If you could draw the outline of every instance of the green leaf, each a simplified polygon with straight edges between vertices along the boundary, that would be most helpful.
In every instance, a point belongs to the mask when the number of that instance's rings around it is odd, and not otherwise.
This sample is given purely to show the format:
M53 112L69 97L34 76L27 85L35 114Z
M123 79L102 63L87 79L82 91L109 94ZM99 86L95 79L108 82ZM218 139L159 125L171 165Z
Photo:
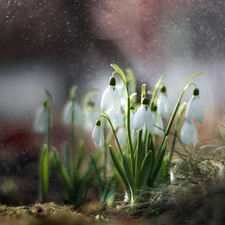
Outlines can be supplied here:
M125 175L130 189L131 196L132 195L134 196L136 193L136 185L135 180L133 174L131 170L131 165L129 163L127 158L125 154L123 154L122 158Z
M41 153L40 162L40 186L41 196L42 202L46 202L47 200L48 189L49 183L49 163L48 148L46 144L45 144L42 149Z
M138 188L139 178L141 166L143 159L143 151L144 151L142 147L143 146L142 143L142 130L140 130L138 134L138 145L136 151L136 159L135 172L136 184Z
M115 64L111 64L111 67L113 67L115 71L116 71L123 81L124 83L128 83L127 82L126 76L123 71L119 66Z
M66 170L68 174L71 174L72 170L71 172L71 165L70 156L69 147L68 143L65 142L63 145L63 160Z
M82 140L80 140L79 143L78 155L77 162L76 170L78 170L79 171L83 161L84 157L85 150L84 149L84 141Z
M53 149L53 152L56 165L58 171L63 182L65 188L68 195L69 196L71 191L73 188L70 177L69 176L67 172L67 171L62 163L59 155L56 149Z
M126 174L125 176L124 170L115 153L112 147L113 146L109 146L109 149L112 160L117 170L117 171L121 178L124 183L125 186L128 192L130 193L130 189L129 185L127 181Z
M160 151L157 156L156 162L155 162L153 170L150 176L150 184L153 184L162 166L163 161L165 154L167 146L168 137L166 136L165 140L164 141L163 145Z
M137 83L136 85L136 80L132 70L129 68L127 68L126 71L127 77L127 81L128 81L130 85L129 84L131 92L135 92L136 91Z
M145 187L150 173L153 167L153 157L151 149L145 157L143 161L141 166L139 180L139 184L137 188L141 190L142 190L144 186Z

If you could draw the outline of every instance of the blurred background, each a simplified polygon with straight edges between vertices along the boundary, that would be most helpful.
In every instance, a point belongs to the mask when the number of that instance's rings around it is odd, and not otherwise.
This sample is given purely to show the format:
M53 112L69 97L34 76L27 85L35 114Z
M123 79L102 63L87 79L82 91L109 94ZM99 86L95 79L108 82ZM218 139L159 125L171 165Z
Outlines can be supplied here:
M1 170L3 175L18 173L23 173L30 170L26 160L32 156L37 159L39 147L44 139L30 131L32 118L36 109L45 98L44 89L48 89L52 95L55 120L61 120L60 111L67 99L69 89L73 84L78 86L78 100L88 90L94 88L105 89L112 71L110 64L115 63L124 69L129 66L134 72L140 88L142 83L148 83L148 89L153 87L158 78L163 74L167 77L165 81L169 95L174 103L183 86L185 80L194 73L201 71L206 71L205 75L197 78L196 82L200 88L200 95L205 103L206 111L206 121L218 121L218 112L221 111L225 96L225 80L224 76L225 66L225 2L217 0L202 0L196 1L188 0L78 0L0 0L0 100L1 150ZM57 130L57 124L54 133L56 143L60 143L66 132L61 128ZM21 150L25 154L23 171L19 166L14 168L13 172L7 172L10 163L14 165L21 164ZM9 149L17 149L17 157L10 161L10 157L14 157L14 152L11 156ZM191 95L191 92L184 96L187 101ZM210 126L203 126L210 130ZM34 175L29 175L34 179Z
M44 98L43 89L48 89L53 97L54 106L60 107L65 101L69 88L74 84L78 85L78 95L82 96L86 90L93 88L105 88L112 70L109 65L116 62L124 69L129 66L133 69L140 84L148 82L149 88L153 86L158 78L164 73L167 77L166 82L171 95L177 97L184 80L194 73L207 70L207 74L199 78L199 83L203 83L203 95L207 100L207 104L211 103L224 96L223 86L224 82L225 26L224 20L225 14L225 3L221 1L212 1L206 0L202 1L178 0L163 1L155 0L117 0L111 1L97 0L93 1L87 0L80 1L58 0L17 0L13 1L7 0L1 0L0 6L0 118L10 120L27 120L33 113L36 107Z

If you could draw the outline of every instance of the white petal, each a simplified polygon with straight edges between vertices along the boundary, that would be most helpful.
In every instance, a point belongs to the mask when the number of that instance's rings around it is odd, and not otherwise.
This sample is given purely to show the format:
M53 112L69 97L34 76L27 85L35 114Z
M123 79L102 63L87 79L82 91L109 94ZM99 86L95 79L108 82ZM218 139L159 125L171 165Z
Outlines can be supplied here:
M202 123L204 120L204 108L203 103L199 96L196 96L193 102L193 104L194 118L200 123Z
M118 88L113 88L113 107L116 113L117 112L119 111L121 106L121 102L120 95L117 89Z
M189 101L187 105L185 116L185 119L190 122L191 122L192 119L194 119L194 113L193 109L194 111L193 104L194 100L194 96L192 96L192 97Z
M195 125L191 122L185 121L181 129L180 134L180 139L182 144L185 145L196 144L198 140L198 136L197 131Z
M144 126L146 121L145 122L146 116L146 111L147 111L144 105L142 104L138 109L134 116L133 123L133 128L136 132L137 131L141 130Z
M113 99L113 90L112 86L108 86L104 92L103 93L101 101L101 108L103 111L107 111L110 107L111 105L112 107Z
M153 121L153 117L152 113L149 108L148 106L146 113L145 121L146 127L149 133L152 133L153 131L154 126Z
M62 119L63 123L68 125L68 123L69 125L71 121L72 105L72 101L66 101L68 102L64 105L62 113Z
M103 135L101 128L99 126L95 126L92 132L92 140L93 140L96 147L100 146L102 144L101 141L102 141L101 139Z
M104 137L102 129L100 127L100 136L99 147L103 147L104 145Z
M39 133L43 133L47 132L47 110L43 107L45 106L41 106L41 107L37 109L36 114L35 112L34 127L35 131Z
M192 142L192 144L196 144L198 141L198 135L196 127L194 123L192 121L193 129Z
M131 110L130 113L130 131L133 131L133 126L134 114L135 116L134 110Z
M159 115L163 118L165 118L171 115L173 110L171 101L170 100L167 96L168 95L162 94L160 94L157 101L157 108Z

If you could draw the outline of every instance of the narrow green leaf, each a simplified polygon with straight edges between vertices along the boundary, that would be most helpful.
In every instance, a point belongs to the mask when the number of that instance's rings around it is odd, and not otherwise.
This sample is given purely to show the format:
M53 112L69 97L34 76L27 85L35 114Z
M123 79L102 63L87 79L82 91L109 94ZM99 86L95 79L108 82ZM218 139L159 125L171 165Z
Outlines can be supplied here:
M146 184L150 173L153 167L153 157L151 149L145 157L143 161L141 166L139 180L139 184L137 188L141 190L143 187L147 186Z
M136 151L136 158L135 173L136 186L138 187L140 171L142 162L143 160L143 153L144 151L142 147L143 146L142 143L142 130L140 130L138 134L138 145Z
M128 191L130 192L130 188L125 175L124 170L116 155L115 154L114 150L113 150L112 146L109 146L109 149L112 160L117 170L117 171L121 178L124 183L125 186Z
M56 149L53 149L53 152L55 161L57 168L58 171L60 175L64 185L67 192L68 194L73 189L72 185L71 180L64 166L61 161L60 157Z
M151 184L153 184L162 166L163 161L165 154L167 146L168 137L166 137L163 144L162 148L158 154L157 157L156 162L155 162L153 170L150 176L150 180L149 180Z
M41 196L42 202L46 202L47 200L48 189L49 183L49 165L48 148L46 144L45 144L42 149L40 161L40 186Z
M83 161L84 157L84 152L85 154L84 147L84 141L82 140L80 140L79 143L78 155L77 162L76 170L78 170L79 171Z
M63 162L65 167L68 174L71 174L72 170L71 172L71 165L70 156L69 147L68 143L65 142L63 145Z
M91 157L91 163L94 169L95 175L96 173L96 178L98 182L100 190L100 196L101 196L103 191L102 188L102 182L100 172L97 166L95 158L92 156Z
M118 76L119 74L121 78L126 84L127 82L126 76L123 71L119 66L115 64L111 64L111 67L115 68L114 69L118 74Z
M131 195L135 195L136 193L136 185L133 173L132 174L131 165L129 163L127 158L125 154L123 154L122 158L124 170L126 178L130 188L130 191Z

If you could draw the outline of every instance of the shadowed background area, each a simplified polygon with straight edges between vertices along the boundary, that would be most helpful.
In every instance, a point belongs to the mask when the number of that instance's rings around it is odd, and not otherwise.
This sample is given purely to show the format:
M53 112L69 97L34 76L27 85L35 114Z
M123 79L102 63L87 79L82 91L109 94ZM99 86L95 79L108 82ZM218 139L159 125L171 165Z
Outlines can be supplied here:
M102 88L107 85L108 77L112 71L109 66L112 62L117 63L123 68L130 66L134 71L140 84L145 81L152 86L161 74L168 75L168 92L173 85L175 79L181 86L185 78L198 71L208 71L207 78L201 79L207 89L216 91L222 82L224 69L225 31L224 18L225 4L221 1L197 1L199 2L176 0L170 1L146 0L98 1L39 0L10 1L2 0L0 4L0 86L0 116L12 119L19 119L26 118L32 115L34 108L43 98L43 89L47 88L52 93L55 106L64 102L71 84L79 85L78 94L82 95L87 89L98 87ZM211 94L207 93L212 101L216 98ZM177 96L178 90L170 94ZM219 96L224 96L222 90Z

